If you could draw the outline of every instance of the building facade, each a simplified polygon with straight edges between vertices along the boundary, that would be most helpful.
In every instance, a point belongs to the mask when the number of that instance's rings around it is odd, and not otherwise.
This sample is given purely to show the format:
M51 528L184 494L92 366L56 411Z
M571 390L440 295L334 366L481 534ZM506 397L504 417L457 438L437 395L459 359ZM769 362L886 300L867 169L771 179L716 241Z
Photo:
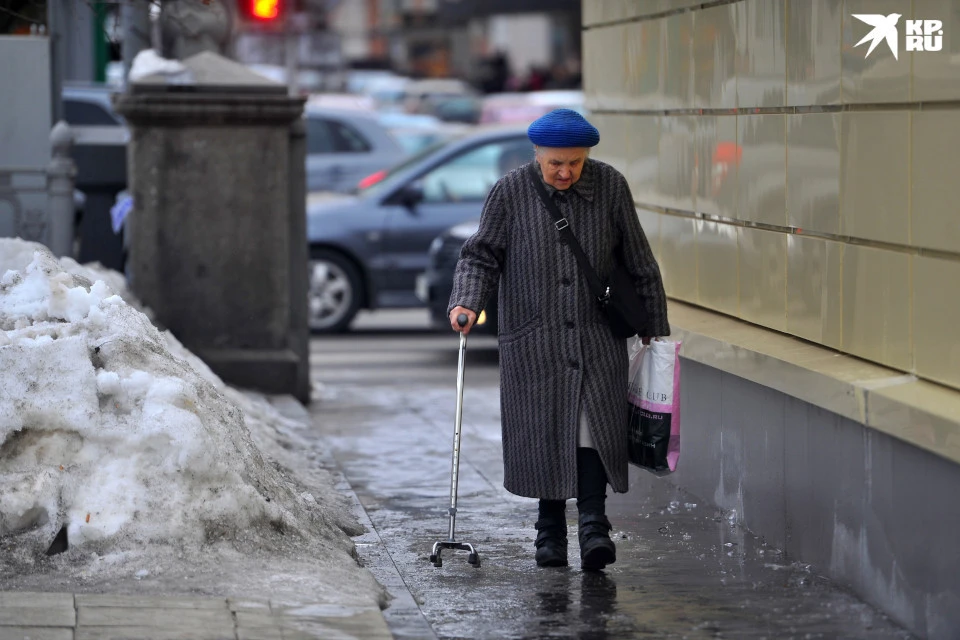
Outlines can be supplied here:
M922 635L947 638L960 627L960 582L960 553L935 563L928 553L960 526L960 509L953 495L960 484L960 185L954 174L960 163L960 4L946 0L733 0L724 2L585 0L583 7L584 90L602 139L594 155L615 165L627 176L641 221L661 265L676 338L684 339L684 446L677 481L733 512L749 527L798 557L818 564Z

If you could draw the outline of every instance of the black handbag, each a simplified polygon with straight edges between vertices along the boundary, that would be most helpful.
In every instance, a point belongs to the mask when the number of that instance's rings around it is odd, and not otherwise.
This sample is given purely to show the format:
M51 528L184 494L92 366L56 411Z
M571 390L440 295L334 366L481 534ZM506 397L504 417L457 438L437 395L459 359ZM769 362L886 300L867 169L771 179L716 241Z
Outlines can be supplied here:
M547 192L534 164L530 163L529 170L533 183L542 201L555 221L555 226L560 236L573 252L586 279L591 292L596 298L605 314L612 332L618 338L628 338L638 335L645 337L651 335L647 327L647 315L645 306L636 291L632 276L622 264L622 260L615 260L615 267L605 282L600 279L570 228L569 222L562 214L556 204Z

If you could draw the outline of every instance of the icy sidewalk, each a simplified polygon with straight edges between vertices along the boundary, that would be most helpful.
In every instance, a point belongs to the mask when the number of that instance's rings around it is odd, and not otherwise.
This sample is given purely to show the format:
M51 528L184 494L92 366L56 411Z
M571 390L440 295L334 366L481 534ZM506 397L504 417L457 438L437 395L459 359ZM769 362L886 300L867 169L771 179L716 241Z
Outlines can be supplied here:
M353 383L350 371L336 370L343 383L328 382L324 400L311 410L338 463L366 509L375 532L358 551L381 582L394 570L400 575L392 589L410 592L397 611L392 606L384 612L395 638L411 638L434 637L447 638L591 638L597 640L628 638L911 638L908 634L844 589L819 576L815 568L792 562L735 524L735 519L643 471L631 469L631 492L610 497L607 506L618 548L618 561L602 573L584 573L579 569L575 505L569 501L570 568L539 569L533 561L536 502L509 495L502 487L498 415L498 388L490 373L473 365L468 374L456 538L476 545L483 561L479 570L467 564L465 554L445 554L442 568L434 568L427 560L433 541L446 537L454 384L420 384L399 364L396 371L380 368L384 382ZM388 343L343 345L355 362L368 350L388 362Z

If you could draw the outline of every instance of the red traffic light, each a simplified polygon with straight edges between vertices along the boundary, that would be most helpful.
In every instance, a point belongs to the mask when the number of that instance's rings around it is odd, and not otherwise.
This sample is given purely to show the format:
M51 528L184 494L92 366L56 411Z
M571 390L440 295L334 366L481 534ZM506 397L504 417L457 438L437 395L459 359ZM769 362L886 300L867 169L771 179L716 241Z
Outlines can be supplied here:
M280 11L280 0L249 0L251 4L251 13L254 18L264 20L272 20L278 18Z
M285 0L239 0L240 12L243 17L252 22L269 23L275 22L283 18Z

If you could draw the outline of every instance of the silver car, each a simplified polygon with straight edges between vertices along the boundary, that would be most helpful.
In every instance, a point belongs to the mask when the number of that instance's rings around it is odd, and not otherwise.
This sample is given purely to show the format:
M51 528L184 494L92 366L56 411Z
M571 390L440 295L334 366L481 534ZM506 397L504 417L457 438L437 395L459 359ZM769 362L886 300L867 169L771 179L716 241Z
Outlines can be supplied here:
M364 178L398 163L408 154L383 125L378 122L378 114L312 106L308 105L305 110L307 133L307 187L309 192L326 191L349 193L356 190L360 181Z
M384 173L353 197L313 194L308 202L307 233L310 247L308 304L310 326L314 331L331 332L346 330L359 309L423 307L425 303L416 295L417 279L428 268L430 243L447 228L462 222L478 219L487 193L497 180L507 172L533 159L533 145L527 140L525 127L511 127L474 132L426 150Z

